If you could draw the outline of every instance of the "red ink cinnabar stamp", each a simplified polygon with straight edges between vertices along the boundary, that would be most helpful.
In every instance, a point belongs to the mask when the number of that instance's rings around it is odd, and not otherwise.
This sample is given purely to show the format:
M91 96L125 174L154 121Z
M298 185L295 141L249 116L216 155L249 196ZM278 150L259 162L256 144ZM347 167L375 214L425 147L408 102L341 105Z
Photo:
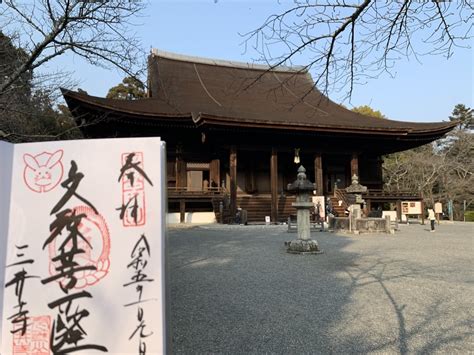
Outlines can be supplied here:
M26 333L22 336L20 331L13 334L13 340L12 355L50 355L50 343L51 321L50 316L29 317L28 327ZM14 327L22 327L19 324Z
M131 153L123 153L121 157L122 169L125 167L130 167L123 171L121 180L122 194L122 207L124 210L124 214L122 219L124 227L131 227L142 226L146 224L146 207L145 184L145 177L142 172L144 172L144 158L142 152L135 152Z
M73 208L71 213L78 215L83 214L87 217L81 219L78 229L85 240L80 239L78 246L79 249L84 250L84 252L76 255L74 261L80 266L94 266L96 270L83 270L74 273L74 277L78 280L74 288L77 289L82 289L96 284L108 274L110 266L110 248L111 248L109 231L105 220L100 214L96 214L92 208L88 206L78 206ZM56 241L52 241L49 245L50 260L56 257L58 253L58 249L56 246ZM51 276L57 273L56 267L60 264L51 261L49 268ZM68 281L60 279L59 282L67 283Z
M63 174L63 165L61 161L63 154L63 150L58 150L52 153L48 152L43 152L36 155L24 154L23 159L25 164L25 168L23 174L24 181L28 188L33 191L39 193L44 193L50 191L58 185L62 178Z

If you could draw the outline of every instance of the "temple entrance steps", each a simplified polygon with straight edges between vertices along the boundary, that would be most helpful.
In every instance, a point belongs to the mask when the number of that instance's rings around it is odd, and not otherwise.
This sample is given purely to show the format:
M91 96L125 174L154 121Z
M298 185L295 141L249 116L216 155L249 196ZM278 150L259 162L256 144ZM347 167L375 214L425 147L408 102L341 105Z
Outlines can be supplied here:
M345 190L341 189L336 189L334 193L334 195L329 197L330 198L333 211L333 214L337 217L343 217L347 216L346 211L351 203L351 197L347 194Z
M281 222L287 222L290 215L295 215L297 212L296 208L292 206L292 203L296 202L296 196L290 196L284 196L279 198L278 209L278 221Z
M248 223L265 223L265 217L271 215L271 195L267 194L263 195L237 195L237 207L247 211L247 219ZM213 208L217 222L230 223L234 223L234 217L230 215L229 202L225 197L216 197L212 199ZM279 196L278 201L278 222L287 222L288 216L296 214L296 210L291 204L296 201L295 196ZM221 220L219 208L221 201L223 208L223 215Z
M271 195L241 195L237 197L237 206L247 211L247 218L249 223L265 223L265 217L271 215ZM296 209L291 204L297 200L294 196L279 196L278 201L278 222L286 222L288 218L291 214L296 214Z
M331 196L330 198L334 215L336 216L334 217L344 217L345 215L345 208L343 204L339 205L339 201L340 201L337 197Z
M226 224L234 222L233 221L233 217L232 219L229 207L229 200L228 196L220 196L218 197L214 197L212 200L213 209L217 223L222 223ZM220 211L220 206L222 203L222 208L223 210L222 217Z

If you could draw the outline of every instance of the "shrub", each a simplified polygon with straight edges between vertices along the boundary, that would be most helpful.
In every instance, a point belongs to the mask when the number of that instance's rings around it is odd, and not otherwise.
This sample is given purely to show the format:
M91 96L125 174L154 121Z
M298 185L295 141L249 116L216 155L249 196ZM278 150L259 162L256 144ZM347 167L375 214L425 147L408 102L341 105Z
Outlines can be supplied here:
M474 211L466 211L465 214L465 220L467 221L474 222Z

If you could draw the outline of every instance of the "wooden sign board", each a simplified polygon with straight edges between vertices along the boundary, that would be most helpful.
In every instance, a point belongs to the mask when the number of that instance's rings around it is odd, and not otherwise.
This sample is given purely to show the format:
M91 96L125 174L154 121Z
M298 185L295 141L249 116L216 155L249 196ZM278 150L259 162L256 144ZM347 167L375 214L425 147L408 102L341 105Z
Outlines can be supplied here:
M0 353L48 355L54 353L118 353L137 354L141 353L156 354L165 353L165 284L164 279L165 145L159 138L141 138L45 142L13 145L5 143L0 144L0 209L0 263L1 286L0 291Z
M442 204L440 202L436 202L434 205L434 212L438 214L441 214L442 212Z

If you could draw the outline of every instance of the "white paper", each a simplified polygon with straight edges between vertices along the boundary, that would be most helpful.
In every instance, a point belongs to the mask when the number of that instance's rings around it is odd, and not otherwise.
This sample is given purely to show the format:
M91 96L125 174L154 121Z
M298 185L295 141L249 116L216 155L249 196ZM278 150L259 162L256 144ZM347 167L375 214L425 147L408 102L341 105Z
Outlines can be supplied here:
M13 165L10 170L11 186L2 178L0 188L11 191L9 216L2 210L1 218L8 218L6 250L6 259L1 264L1 274L5 273L3 292L1 354L47 354L74 349L77 354L107 353L120 354L137 354L146 347L146 354L165 353L164 221L165 191L164 167L165 163L164 144L159 138L134 138L31 143L15 145L13 149ZM20 310L29 311L26 328L20 316L10 318L18 312L20 301L25 303ZM17 295L18 273L26 272L22 287L22 296ZM65 328L59 329L60 322L65 322ZM65 337L67 328L71 337Z
M318 207L318 202L319 204L319 214L321 219L325 219L326 215L325 206L325 197L323 196L312 196L312 201L314 205L315 210L317 213Z

